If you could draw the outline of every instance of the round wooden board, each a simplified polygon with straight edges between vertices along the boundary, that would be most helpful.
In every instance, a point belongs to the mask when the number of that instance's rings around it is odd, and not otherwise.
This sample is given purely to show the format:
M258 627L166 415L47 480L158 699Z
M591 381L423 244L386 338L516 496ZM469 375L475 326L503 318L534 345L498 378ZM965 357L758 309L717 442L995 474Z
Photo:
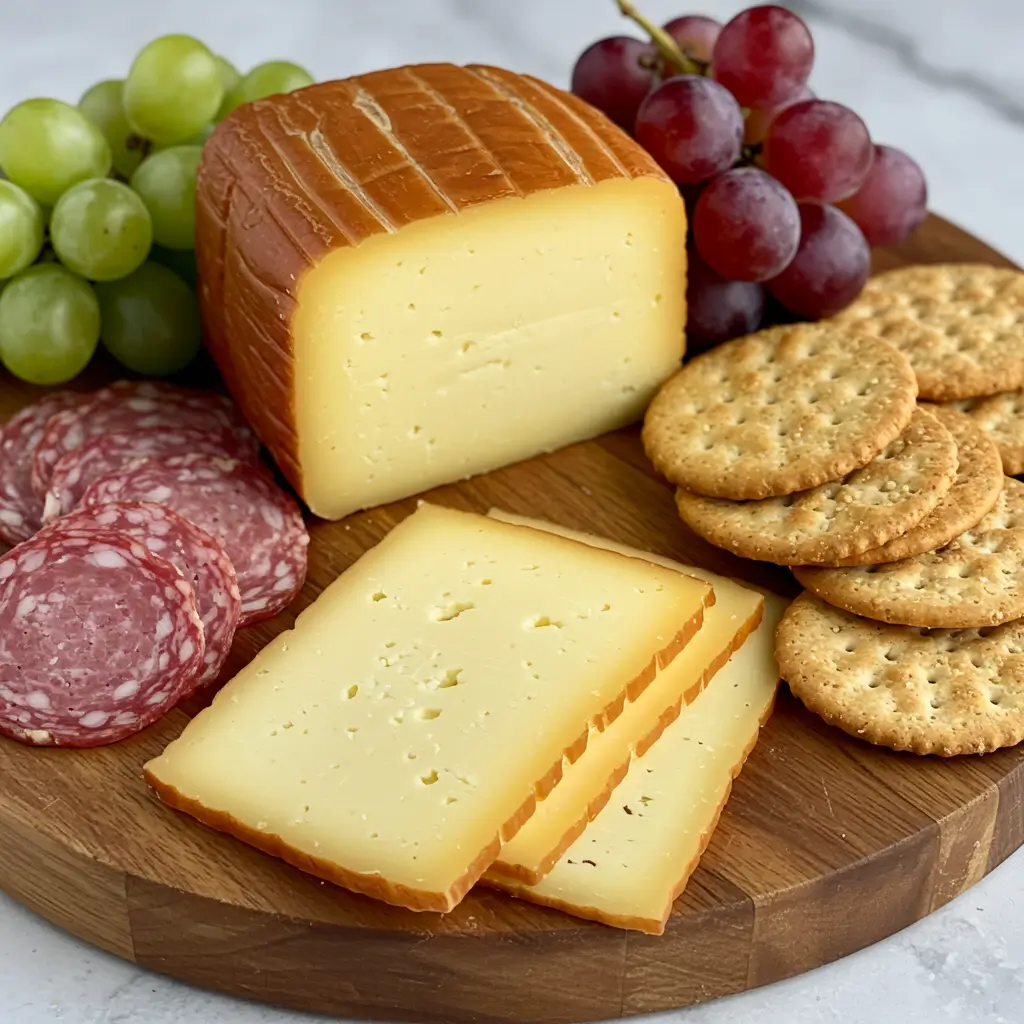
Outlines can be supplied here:
M605 1019L673 1008L765 984L823 964L888 936L947 902L1003 860L1024 841L1024 747L950 762L899 755L868 746L827 727L784 693L735 787L713 840L660 938L615 930L478 889L447 917L401 911L324 884L160 805L143 784L139 766L179 732L188 718L182 709L128 744L85 752L34 750L0 740L0 886L40 914L82 938L148 968L209 988L273 1003L348 1017L450 1022L530 1021L539 1024ZM670 492L644 459L636 430L628 430L429 494L435 502L481 511L493 506L550 520L793 593L789 575L712 550L679 524ZM308 584L289 612L238 635L225 678L242 665L356 558L415 507L412 499L334 523L314 523ZM953 226L932 216L907 245L877 255L879 269L904 263L968 260L1008 265L1002 257ZM32 394L7 378L0 382L0 409L6 416Z

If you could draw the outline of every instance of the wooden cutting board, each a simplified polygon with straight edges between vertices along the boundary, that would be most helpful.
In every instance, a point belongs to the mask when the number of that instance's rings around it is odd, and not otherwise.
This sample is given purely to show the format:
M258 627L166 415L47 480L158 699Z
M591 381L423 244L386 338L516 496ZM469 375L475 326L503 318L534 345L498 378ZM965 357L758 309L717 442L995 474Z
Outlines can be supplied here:
M0 739L0 886L38 913L85 940L151 969L231 994L346 1017L446 1022L528 1021L534 1024L599 1020L673 1008L762 985L821 965L890 935L950 900L1006 858L1024 841L1024 748L946 762L878 750L827 727L784 693L737 783L707 852L676 907L664 937L651 937L592 924L481 889L446 917L397 910L319 882L162 806L144 787L139 767L181 730L188 717L180 709L130 743L88 752L34 750ZM592 532L669 557L795 593L788 573L727 556L692 536L676 518L670 489L651 471L633 429L430 493L432 501L482 512L494 506ZM333 523L313 522L308 583L290 611L238 635L225 678L242 666L345 568L415 507L412 499ZM998 253L934 216L906 244L877 256L878 269L906 263L966 260L1009 265ZM0 412L9 415L33 390L0 378Z

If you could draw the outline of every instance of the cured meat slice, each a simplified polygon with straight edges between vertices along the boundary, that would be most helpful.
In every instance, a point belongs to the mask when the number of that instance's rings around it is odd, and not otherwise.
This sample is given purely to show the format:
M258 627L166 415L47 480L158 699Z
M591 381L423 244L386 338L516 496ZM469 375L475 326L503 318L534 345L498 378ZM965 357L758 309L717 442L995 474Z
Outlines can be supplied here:
M197 453L226 456L244 461L256 461L257 454L252 444L229 433L204 431L191 428L149 427L137 431L112 433L94 437L61 457L53 469L44 503L42 521L48 523L73 510L92 481L138 459L153 457Z
M19 411L0 428L0 539L12 545L22 542L32 536L41 526L42 502L32 489L31 478L33 454L43 434L46 422L55 414L83 401L87 396L73 392L57 392L48 395Z
M50 419L33 455L31 486L40 500L44 500L54 468L61 457L92 438L111 433L122 433L154 428L179 430L185 428L224 435L226 450L235 445L244 445L254 453L258 450L258 443L252 431L244 425L229 400L213 392L192 390L148 381L126 382L117 383L94 394L88 403L57 414Z
M47 532L90 534L98 531L112 531L140 542L150 551L171 563L192 587L198 613L203 625L205 645L203 667L186 694L216 680L230 650L241 613L241 601L233 566L222 546L207 533L166 506L151 503L114 502L109 504L77 510L54 523Z
M0 733L33 745L88 747L117 742L145 728L169 710L190 688L203 667L204 637L191 586L172 564L132 539L101 529L79 534L46 529L0 558Z
M88 507L115 501L145 501L166 505L201 528L221 544L235 567L242 604L240 626L271 617L288 605L300 589L305 579L309 538L300 511L294 499L280 489L264 470L232 459L199 454L141 460L94 481L83 496L81 506Z

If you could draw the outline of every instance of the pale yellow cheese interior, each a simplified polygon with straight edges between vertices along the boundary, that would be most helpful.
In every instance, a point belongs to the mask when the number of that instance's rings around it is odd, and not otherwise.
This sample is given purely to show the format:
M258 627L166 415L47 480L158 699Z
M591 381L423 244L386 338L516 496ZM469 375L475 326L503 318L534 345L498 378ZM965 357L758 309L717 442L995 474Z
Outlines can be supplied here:
M774 656L774 632L787 603L781 598L766 596L763 622L643 758L635 760L613 798L544 879L534 887L511 881L502 887L520 896L605 923L656 933L662 932L674 897L696 865L708 832L714 827L733 778L771 708L779 678Z
M295 410L303 495L314 514L332 519L595 436L640 418L658 386L677 369L682 354L685 313L685 213L676 188L663 180L640 178L611 180L494 202L458 213L416 222L391 235L377 235L355 248L337 250L303 277L293 322Z
M678 707L685 694L708 680L736 644L736 635L756 626L762 613L763 595L728 578L650 554L643 555L653 563L709 581L714 586L715 605L705 611L703 626L684 651L659 673L655 679L604 732L593 729L585 753L574 763L565 767L562 782L539 806L525 826L505 845L487 877L511 876L533 881L538 879L551 853L587 818L589 806L607 795L609 780L631 757L638 747L646 749L650 736L656 736L669 709ZM640 554L634 549L556 525L493 510L488 514L500 520L529 526L628 555Z
M712 589L705 583L652 564L480 516L424 504L335 581L298 619L294 630L278 635L147 768L153 780L209 811L225 813L262 836L278 836L286 848L383 882L383 897L421 909L396 887L449 899L471 868L585 728L702 609Z

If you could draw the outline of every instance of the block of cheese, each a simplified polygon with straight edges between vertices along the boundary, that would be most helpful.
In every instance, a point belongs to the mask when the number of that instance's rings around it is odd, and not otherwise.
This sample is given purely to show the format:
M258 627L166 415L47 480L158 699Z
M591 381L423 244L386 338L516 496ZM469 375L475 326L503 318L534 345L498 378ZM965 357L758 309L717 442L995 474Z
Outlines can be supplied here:
M774 632L788 601L766 594L763 621L728 662L643 757L635 760L609 803L543 880L534 886L503 879L500 888L522 898L617 927L661 935L675 900L692 874L714 830L731 787L772 708L779 676L774 657Z
M715 597L708 583L647 562L470 513L423 505L325 590L297 619L295 627L272 640L146 769L146 777L167 803L322 878L411 909L447 911L458 902L561 776L563 756L573 761L585 747L591 722L610 719L686 646Z
M585 102L539 81L495 68L437 64L394 69L323 84L244 106L220 124L204 148L197 189L199 293L208 345L237 401L289 480L316 515L333 519L588 438L638 419L659 385L679 367L685 320L685 212L678 190L636 143Z
M703 626L684 651L656 675L652 683L604 730L593 728L586 751L572 764L564 767L562 781L538 806L534 814L502 850L484 877L485 882L503 875L535 885L550 870L605 805L626 774L632 757L641 757L676 718L683 706L691 702L760 622L764 603L761 593L724 577L649 554L642 555L653 563L707 580L714 587L715 605L705 611ZM488 514L503 521L545 530L588 544L636 557L640 552L613 542L541 521L524 518L493 509Z

